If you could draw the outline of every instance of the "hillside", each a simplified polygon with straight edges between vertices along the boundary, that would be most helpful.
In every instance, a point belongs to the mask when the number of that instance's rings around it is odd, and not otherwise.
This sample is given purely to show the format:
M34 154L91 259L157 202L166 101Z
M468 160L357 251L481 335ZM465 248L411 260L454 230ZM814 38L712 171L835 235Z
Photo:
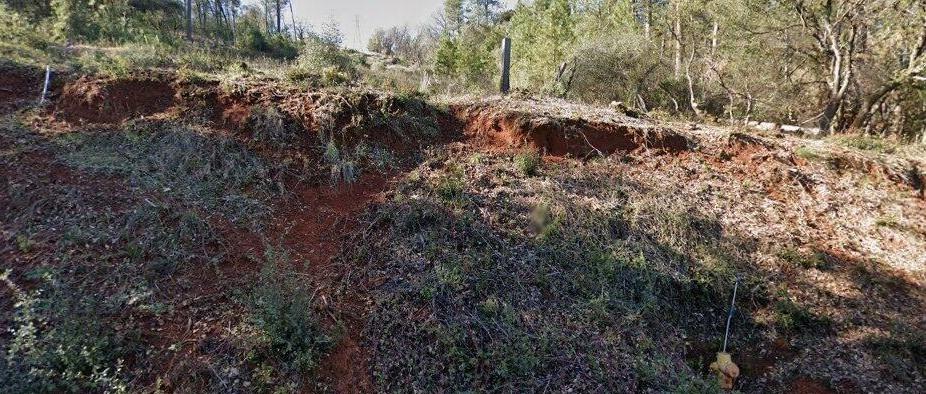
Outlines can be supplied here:
M923 149L853 135L820 139L632 117L615 110L548 99L451 97L429 99L360 88L300 88L266 79L245 78L212 80L166 70L107 77L71 73L57 76L47 105L34 106L43 73L35 69L7 66L0 70L0 208L0 256L5 271L0 310L3 326L0 386L16 391L337 391L653 391L710 392L719 389L706 368L720 347L734 280L740 283L729 348L743 373L735 388L744 392L917 392L926 378L926 209Z

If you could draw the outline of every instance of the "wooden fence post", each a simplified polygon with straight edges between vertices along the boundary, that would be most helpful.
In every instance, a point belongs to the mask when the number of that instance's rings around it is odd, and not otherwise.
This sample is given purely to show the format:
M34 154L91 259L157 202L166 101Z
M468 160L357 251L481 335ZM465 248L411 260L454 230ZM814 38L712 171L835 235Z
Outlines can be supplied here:
M501 71L500 90L502 94L508 94L510 87L510 69L511 47L511 40L509 37L505 37L502 42L501 65Z

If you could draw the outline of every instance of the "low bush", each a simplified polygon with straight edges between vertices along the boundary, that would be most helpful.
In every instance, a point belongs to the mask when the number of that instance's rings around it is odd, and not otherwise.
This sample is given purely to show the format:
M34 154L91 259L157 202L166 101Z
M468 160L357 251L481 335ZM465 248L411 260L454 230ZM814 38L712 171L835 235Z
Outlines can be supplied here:
M236 46L241 50L247 53L269 56L277 59L290 60L295 59L299 54L299 48L296 42L286 36L278 34L268 36L261 28L254 26L249 26L240 33Z
M14 297L15 305L14 320L9 332L11 336L8 346L1 347L5 353L0 361L0 387L9 392L75 392L88 391L111 392L126 392L128 380L122 371L124 360L131 356L133 346L126 334L115 331L106 323L108 314L113 312L112 306L80 288L76 288L58 280L55 275L47 274L41 278L37 290L26 291L14 283L6 271L0 279Z
M308 39L301 50L297 61L297 65L305 70L312 72L316 72L323 75L327 73L333 76L341 73L346 79L352 79L358 75L358 64L356 60L337 46L315 37Z
M306 371L312 369L334 342L331 336L322 329L313 307L314 300L311 290L302 285L295 273L286 269L290 263L286 254L281 249L268 247L264 257L265 265L261 272L258 284L251 293L250 300L252 321L262 334L262 341L266 345L267 355L284 365L294 366L296 371Z
M536 175L542 163L542 158L537 152L525 152L515 156L515 164L520 173L525 176L532 176Z

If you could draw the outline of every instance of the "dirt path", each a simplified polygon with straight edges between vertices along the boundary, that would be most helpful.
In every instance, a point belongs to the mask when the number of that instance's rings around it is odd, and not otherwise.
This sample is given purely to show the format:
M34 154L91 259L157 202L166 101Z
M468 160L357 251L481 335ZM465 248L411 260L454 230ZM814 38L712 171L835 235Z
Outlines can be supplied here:
M329 354L321 360L316 372L322 383L340 393L367 392L374 391L368 365L369 354L361 346L367 311L365 296L352 291L345 293L341 287L344 276L350 274L350 268L334 260L341 252L341 248L350 246L344 244L345 236L356 229L356 217L372 203L381 202L382 194L390 185L391 177L377 174L366 174L354 183L334 185L324 184L315 186L302 184L294 185L293 195L278 209L272 233L279 234L286 248L290 251L299 271L305 273L316 291L317 299L327 313L327 324L343 330L338 342Z

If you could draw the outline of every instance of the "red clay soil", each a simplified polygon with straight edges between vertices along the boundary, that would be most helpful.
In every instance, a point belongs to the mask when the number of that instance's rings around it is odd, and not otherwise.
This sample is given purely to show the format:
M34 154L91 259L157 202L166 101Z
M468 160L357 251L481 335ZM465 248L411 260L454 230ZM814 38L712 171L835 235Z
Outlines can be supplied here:
M759 137L741 133L732 133L728 139L726 147L720 155L721 160L731 160L738 164L764 176L768 181L768 176L776 176L783 178L782 173L789 177L794 176L786 170L793 166L805 166L809 164L807 160L797 157L787 149L777 146L773 142ZM902 167L892 166L886 163L863 155L846 152L841 154L827 156L828 165L840 171L850 171L868 174L874 178L912 189L919 194L920 198L926 199L926 177L920 168L914 163L908 163L909 167ZM789 180L783 179L779 179L764 183L775 185ZM811 193L805 179L798 178L797 180ZM789 152L786 156L783 152Z
M670 130L654 128L642 128L614 122L594 122L578 119L556 119L513 111L476 106L459 106L452 109L459 122L464 125L464 132L469 137L475 139L477 143L491 149L532 149L548 155L562 157L567 156L583 158L593 154L609 154L617 152L628 152L644 150L652 150L675 153L689 150L689 142L687 138Z
M17 102L31 100L37 100L41 92L41 87L42 81L38 80L36 76L33 76L23 70L0 70L0 111L5 111L14 106Z
M835 392L822 383L818 381L805 377L799 377L792 382L786 391L786 392L796 394L834 394Z
M166 111L174 103L176 92L172 84L160 79L99 79L86 77L81 78L65 85L54 107L54 115L69 122L76 123L119 123L131 118L142 116L148 116Z
M339 315L345 331L333 350L321 361L316 372L320 380L340 393L359 392L371 392L373 387L368 365L369 356L360 345L365 322L366 306L360 296L335 294L337 284L350 268L332 260L344 246L344 235L353 232L357 223L353 220L373 202L380 198L389 185L389 177L375 174L366 174L353 184L327 185L296 185L293 198L279 209L276 232L282 235L283 242L292 253L295 260L307 263L302 269L320 285L317 295L324 306Z
M224 95L218 97L216 103L214 121L222 128L234 131L239 131L246 127L247 121L251 114L250 106L241 100L237 100L230 96Z

